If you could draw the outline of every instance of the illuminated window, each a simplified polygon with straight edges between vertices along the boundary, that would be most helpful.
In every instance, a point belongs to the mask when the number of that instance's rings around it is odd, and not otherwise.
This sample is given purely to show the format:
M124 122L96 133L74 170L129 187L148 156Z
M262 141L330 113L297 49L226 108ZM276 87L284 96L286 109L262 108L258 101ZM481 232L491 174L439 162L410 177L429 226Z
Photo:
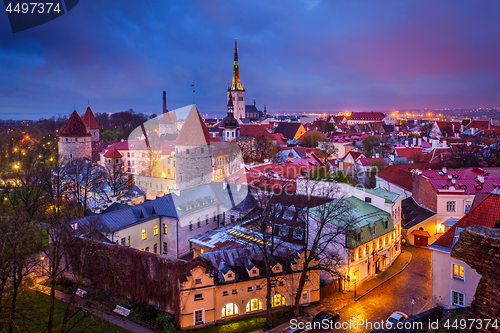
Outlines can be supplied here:
M166 234L167 234L168 229L167 224L163 224L163 233Z
M237 316L239 313L239 309L237 304L235 303L229 303L223 306L221 313L221 319L228 318L228 317Z
M358 253L358 258L361 258L362 256L362 250L363 249L359 248Z
M272 307L280 306L284 305L282 306L286 305L286 301L285 297L281 294L277 294L273 296L271 300Z
M142 229L142 240L146 240L146 229Z
M158 225L154 225L154 236L157 236L158 234Z
M459 265L455 264L453 264L453 278L455 279L464 280L464 266Z
M122 246L126 245L126 238L121 238L121 245L124 245Z
M253 298L247 303L246 308L246 313L248 313L261 310L263 309L262 301L261 300L257 298Z

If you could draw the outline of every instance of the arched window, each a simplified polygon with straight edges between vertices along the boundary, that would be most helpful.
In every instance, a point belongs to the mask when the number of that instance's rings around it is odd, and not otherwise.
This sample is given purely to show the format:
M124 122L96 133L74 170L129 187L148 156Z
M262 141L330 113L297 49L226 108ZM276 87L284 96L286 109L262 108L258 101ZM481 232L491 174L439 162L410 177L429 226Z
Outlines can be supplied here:
M273 296L271 301L272 307L281 306L282 306L286 305L286 301L285 297L281 294L277 294Z
M223 306L221 313L221 317L222 319L234 316L237 316L239 313L239 309L237 304L235 303L229 303Z
M246 313L248 313L262 310L263 308L262 302L261 300L257 298L253 298L247 303L246 308Z

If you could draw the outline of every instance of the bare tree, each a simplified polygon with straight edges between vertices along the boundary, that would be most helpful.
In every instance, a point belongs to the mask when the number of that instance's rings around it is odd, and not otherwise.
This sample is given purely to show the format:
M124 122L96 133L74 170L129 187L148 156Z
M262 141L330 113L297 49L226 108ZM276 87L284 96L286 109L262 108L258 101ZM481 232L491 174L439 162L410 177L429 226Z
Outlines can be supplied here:
M312 270L320 270L328 273L333 276L340 276L339 273L343 261L342 252L345 245L345 238L353 235L354 220L350 212L353 208L344 199L341 189L334 183L319 182L306 180L305 185L306 196L301 198L301 200L306 200L305 207L299 216L299 220L303 223L305 231L304 247L303 256L301 262L301 271L293 307L294 313L297 317L300 313L301 302L301 296L308 273Z
M65 172L65 176L68 182L69 191L73 198L75 200L82 205L85 211L87 211L89 200L89 196L92 191L98 191L99 187L105 179L105 173L102 167L92 162L85 159L74 159L64 166L68 169Z
M116 196L122 191L126 189L128 185L129 181L129 176L124 172L123 167L123 162L118 160L118 163L110 163L106 164L105 169L105 177L111 191L111 195Z

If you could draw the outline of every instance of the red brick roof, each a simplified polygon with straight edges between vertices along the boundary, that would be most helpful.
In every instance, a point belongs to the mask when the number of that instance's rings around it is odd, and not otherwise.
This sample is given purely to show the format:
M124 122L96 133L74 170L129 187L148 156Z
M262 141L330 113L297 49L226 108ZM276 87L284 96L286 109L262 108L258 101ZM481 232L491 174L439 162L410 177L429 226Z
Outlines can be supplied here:
M389 166L382 170L378 172L377 176L385 180L394 184L407 190L412 191L412 175L411 171L403 169L395 165Z
M385 114L381 112L352 112L350 116L346 118L349 120L355 120L374 121L381 121L385 118Z
M176 145L190 145L194 146L205 145L209 145L211 141L210 135L194 103L179 133L175 142Z
M90 107L88 107L83 117L81 118L83 122L86 126L90 126L89 129L98 129L100 128L94 115Z
M59 136L64 137L86 137L91 136L91 134L87 132L86 127L82 120L78 114L75 110L71 115L69 119L65 125L61 130Z
M112 147L104 154L105 159L106 158L111 158L115 159L117 158L121 158L123 157L122 155L116 148Z
M456 228L465 228L474 225L493 228L496 221L500 219L500 195L496 194L490 194L484 199L478 205L474 207L448 230L437 240L432 244L435 245L450 248L452 247Z

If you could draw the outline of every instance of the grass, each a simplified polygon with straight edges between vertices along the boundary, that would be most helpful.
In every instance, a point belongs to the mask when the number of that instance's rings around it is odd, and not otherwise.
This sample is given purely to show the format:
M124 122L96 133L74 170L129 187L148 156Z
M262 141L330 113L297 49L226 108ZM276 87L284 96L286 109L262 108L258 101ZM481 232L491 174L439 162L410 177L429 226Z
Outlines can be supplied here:
M265 324L266 319L265 315L263 316L255 317L238 320L226 323L209 326L194 330L189 331L198 333L200 332L207 333L230 333L234 332L243 333L251 332L263 329ZM293 313L291 312L279 312L272 314L272 321L275 327L289 321L294 318ZM182 331L176 331L179 332L184 332Z
M50 297L42 293L35 291L25 291L18 297L18 306L19 312L16 317L16 332L47 332L47 323L50 304ZM79 312L69 323L67 327L71 327L78 319L82 319L70 332L96 332L125 333L129 331L105 321L98 317L83 312ZM54 332L60 331L66 307L66 303L56 300L54 315ZM4 323L8 322L7 315L9 309L4 309L0 315L0 320Z

